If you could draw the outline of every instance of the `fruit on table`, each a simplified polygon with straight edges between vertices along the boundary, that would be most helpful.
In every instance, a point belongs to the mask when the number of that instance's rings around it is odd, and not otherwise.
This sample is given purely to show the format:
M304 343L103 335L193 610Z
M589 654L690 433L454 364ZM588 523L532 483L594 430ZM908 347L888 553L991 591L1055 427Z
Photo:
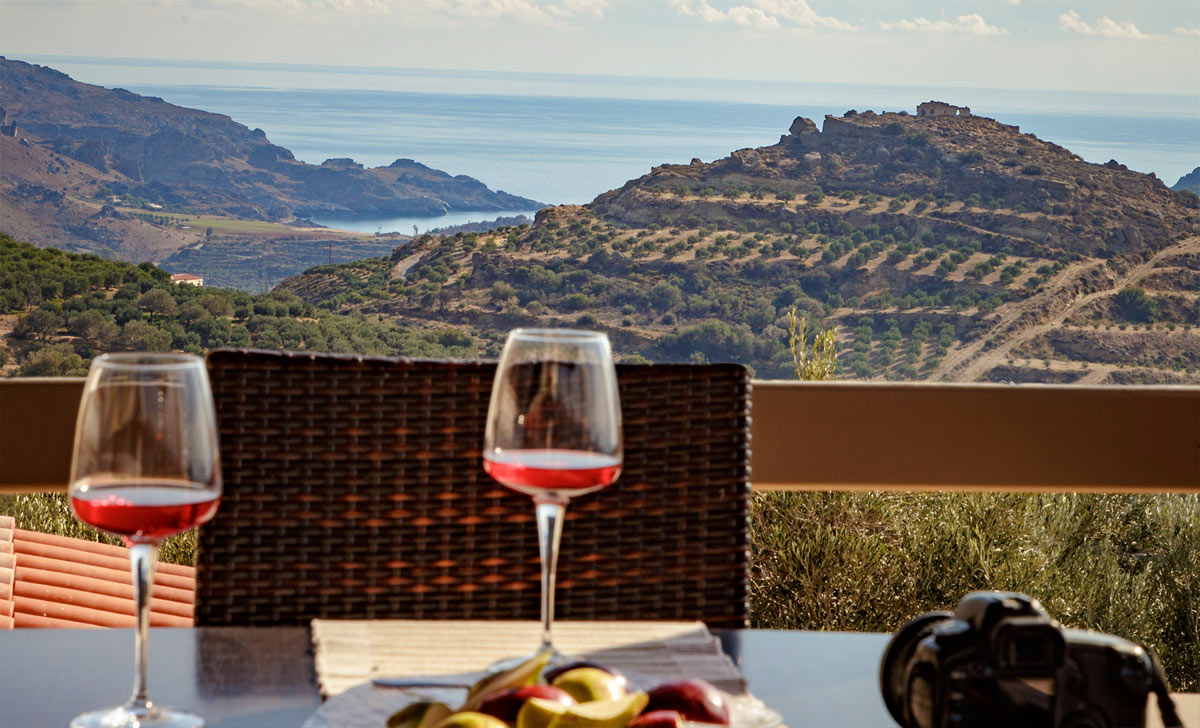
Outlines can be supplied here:
M593 667L578 667L561 673L553 680L552 685L565 691L580 703L621 698L625 695L624 678L619 678L604 670Z
M451 709L442 702L423 701L411 704L391 715L388 719L386 724L387 728L431 728L447 717L451 715Z
M471 711L454 713L435 725L434 728L508 728L507 724L493 716Z
M560 703L539 698L532 698L523 706L518 714L515 728L625 728L633 718L639 715L646 706L649 697L643 692L634 692L618 698L593 701L566 707Z
M576 668L587 667L595 668L609 673L619 680L624 688L628 687L627 681L624 675L619 671L613 668L599 663L588 661L574 661L555 667L547 669L543 672L542 679L549 684L553 684L559 675Z
M683 718L681 714L674 710L655 710L641 714L629 724L628 728L683 728Z
M484 699L478 708L478 712L493 716L511 725L515 723L520 710L529 699L536 698L559 702L565 706L575 705L576 701L566 692L560 688L549 685L536 684L501 690L491 694Z
M662 710L673 710L679 712L685 720L698 722L728 725L730 717L728 708L720 691L708 682L701 680L685 680L659 685L649 692L648 712Z
M486 676L477 682L469 689L467 697L461 709L463 711L475 711L487 697L501 690L535 684L552 656L549 651L545 651L508 670Z

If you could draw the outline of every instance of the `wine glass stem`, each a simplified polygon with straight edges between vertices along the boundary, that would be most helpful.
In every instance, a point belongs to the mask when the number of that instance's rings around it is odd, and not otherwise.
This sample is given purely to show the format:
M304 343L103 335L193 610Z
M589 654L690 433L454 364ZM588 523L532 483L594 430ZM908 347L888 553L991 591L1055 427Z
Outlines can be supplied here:
M158 556L158 546L153 543L140 543L129 546L135 603L136 630L135 641L135 668L133 690L127 707L136 710L144 710L150 707L147 692L147 651L150 603L155 567Z
M553 619L554 608L556 565L565 509L565 500L540 499L535 499L536 515L541 566L541 617L542 637L539 651L554 650L551 639L551 626Z

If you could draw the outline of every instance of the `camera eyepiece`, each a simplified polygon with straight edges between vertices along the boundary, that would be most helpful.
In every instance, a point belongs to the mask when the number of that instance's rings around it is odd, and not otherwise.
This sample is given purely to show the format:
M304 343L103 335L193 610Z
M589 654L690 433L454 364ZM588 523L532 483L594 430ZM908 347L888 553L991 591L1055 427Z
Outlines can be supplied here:
M1062 666L1065 656L1065 642L1061 631L1052 621L1039 617L1014 617L997 623L992 632L990 650L996 664L997 673L1003 675L1011 674L1032 677L1051 677Z

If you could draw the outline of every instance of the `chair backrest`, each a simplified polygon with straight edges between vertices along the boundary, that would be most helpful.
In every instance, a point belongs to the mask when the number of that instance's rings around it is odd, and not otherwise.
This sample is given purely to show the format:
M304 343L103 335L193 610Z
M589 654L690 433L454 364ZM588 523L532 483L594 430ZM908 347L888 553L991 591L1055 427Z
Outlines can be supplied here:
M537 619L540 576L532 502L497 485L481 469L481 445L495 364L226 350L208 356L220 432L224 493L217 516L200 530L197 552L196 625L303 624L313 618ZM556 616L567 619L700 619L715 627L744 626L747 619L749 427L749 376L739 365L618 365L618 379L624 422L625 464L617 484L569 503L559 560Z

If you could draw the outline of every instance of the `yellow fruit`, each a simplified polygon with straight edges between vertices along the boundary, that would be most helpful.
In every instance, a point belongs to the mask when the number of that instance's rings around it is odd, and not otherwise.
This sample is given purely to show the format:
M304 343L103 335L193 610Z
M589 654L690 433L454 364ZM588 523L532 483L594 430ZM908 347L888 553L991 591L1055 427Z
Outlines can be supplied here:
M644 692L635 692L619 698L593 701L573 706L552 705L541 699L532 699L518 716L517 728L623 728L645 708L650 697ZM537 706L538 714L534 714L529 706L536 701L543 704ZM529 722L521 723L527 709L531 711L526 718Z
M475 711L487 697L500 690L519 687L536 683L551 657L551 652L547 651L535 656L517 666L505 671L484 677L473 685L470 689L461 710L466 711Z
M592 667L581 667L569 670L559 675L552 684L568 693L579 703L620 698L626 694L621 679L603 670Z
M504 722L492 716L470 711L456 712L435 725L433 728L508 728Z
M386 724L387 728L431 728L448 716L452 713L449 707L439 702L423 701L411 704L390 716Z
M531 698L519 710L514 728L548 728L557 723L567 710L567 706L559 702L542 698Z

